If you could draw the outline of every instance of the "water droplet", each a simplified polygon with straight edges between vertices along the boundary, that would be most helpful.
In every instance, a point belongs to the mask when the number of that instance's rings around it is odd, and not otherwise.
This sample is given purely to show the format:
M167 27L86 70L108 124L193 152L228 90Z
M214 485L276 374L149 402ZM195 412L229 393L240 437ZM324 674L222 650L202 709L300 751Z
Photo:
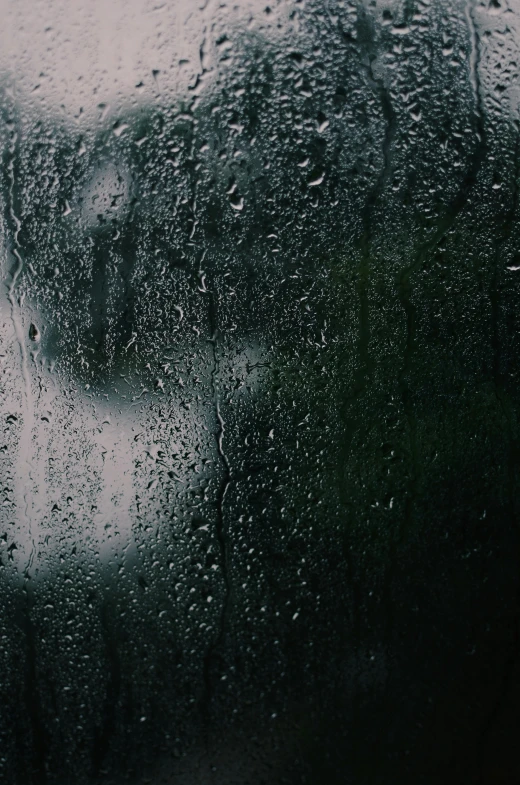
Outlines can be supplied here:
M313 187L318 186L322 184L324 180L324 174L323 174L308 183L309 187Z
M236 195L232 195L230 198L230 203L232 208L236 211L242 211L244 206L244 201L242 197L237 197Z

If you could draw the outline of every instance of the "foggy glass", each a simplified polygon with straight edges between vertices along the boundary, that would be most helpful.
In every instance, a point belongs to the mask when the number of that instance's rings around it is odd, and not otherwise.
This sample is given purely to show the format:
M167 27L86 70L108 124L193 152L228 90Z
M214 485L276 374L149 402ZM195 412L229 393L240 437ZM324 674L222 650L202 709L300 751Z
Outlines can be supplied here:
M515 0L295 0L220 2L3 0L0 39L0 183L2 267L0 302L0 599L0 781L11 785L325 783L513 783L520 778L517 756L520 622L519 435L520 360L517 321L520 291L519 122L520 8Z

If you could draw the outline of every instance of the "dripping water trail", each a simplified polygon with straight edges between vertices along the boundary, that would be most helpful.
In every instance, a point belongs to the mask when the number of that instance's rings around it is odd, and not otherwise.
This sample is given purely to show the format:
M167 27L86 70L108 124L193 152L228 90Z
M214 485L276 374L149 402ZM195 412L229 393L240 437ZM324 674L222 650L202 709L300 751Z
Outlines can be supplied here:
M19 350L23 385L24 411L19 443L20 468L25 476L19 478L19 509L25 524L25 529L29 538L30 548L26 569L26 574L32 568L36 547L33 523L34 517L30 498L33 469L31 458L31 442L34 426L34 405L21 312L20 301L16 296L16 289L24 266L19 238L21 223L16 213L14 192L15 188L15 174L14 169L19 135L13 130L9 150L8 177L8 212L13 234L12 253L16 263L8 275L10 279L7 284L7 295L10 306L11 318Z
M354 382L354 397L357 397L365 391L373 371L374 363L370 353L370 325L369 302L370 274L370 257L372 241L372 231L375 208L380 200L391 170L391 158L390 153L396 130L396 118L388 90L381 79L376 79L372 71L373 57L367 67L368 82L373 91L378 95L385 127L382 143L382 164L379 175L369 192L362 214L362 235L360 239L359 246L361 257L358 270L358 279L357 286L359 301L359 356L360 360Z
M353 380L352 391L346 403L347 413L345 420L345 463L347 463L352 450L352 443L355 435L363 424L363 415L359 407L369 388L374 371L375 363L371 354L370 293L372 268L371 259L376 208L383 202L385 188L392 171L391 152L397 129L397 120L390 93L383 80L375 75L373 66L378 49L373 25L367 14L363 14L359 20L361 37L364 41L367 48L367 53L363 63L369 88L378 98L384 129L381 142L381 165L378 175L369 190L361 213L362 231L358 244L360 258L357 271L356 292L359 306L358 361ZM352 638L355 656L361 645L362 637L362 606L361 589L362 579L356 569L355 560L350 552L348 544L344 551L347 560L350 577L352 594ZM360 696L355 694L353 710L355 714L360 710ZM360 674L364 666L358 664Z
M482 93L479 70L480 64L480 38L477 29L475 18L474 6L476 5L476 0L467 0L465 11L470 39L469 75L473 92L476 107L477 123L477 133L483 140L484 134L484 110L482 98Z
M17 285L24 266L20 241L21 222L15 208L15 163L18 146L18 136L12 119L10 125L12 129L8 155L7 171L8 175L7 208L12 234L12 255L15 261L13 268L7 273L7 296L10 307L10 315L19 350L23 387L24 409L22 427L19 442L19 477L18 509L25 526L25 530L29 539L29 554L25 568L23 585L24 607L21 611L21 626L25 634L26 649L25 670L25 700L32 733L31 774L33 781L46 782L46 760L47 734L43 723L37 671L37 635L32 615L35 602L34 587L30 573L34 560L36 549L34 526L34 516L29 494L33 470L31 459L31 442L34 426L34 405L21 312L20 300L16 295Z
M374 362L370 352L371 333L370 328L370 309L369 298L371 267L370 260L374 212L391 172L391 148L396 134L396 118L389 92L383 80L375 77L373 71L374 55L369 53L363 65L365 70L369 87L379 98L385 128L382 141L382 165L378 176L369 191L361 213L362 231L358 244L360 256L357 273L356 290L359 306L359 327L358 350L359 361L353 379L352 392L347 401L347 407L352 411L355 403L366 391L374 369ZM377 51L373 26L367 15L363 14L360 18L360 24L370 52ZM354 410L346 419L346 443L348 452L359 422Z
M216 446L221 468L221 479L217 490L216 509L216 535L219 545L222 568L224 594L221 607L219 627L218 633L209 646L204 659L204 674L206 717L209 730L209 712L214 690L212 680L211 669L218 650L224 638L226 623L228 615L231 596L231 589L229 577L229 560L224 519L224 506L226 495L232 479L232 474L229 460L224 448L225 423L221 413L218 381L220 364L218 349L218 314L214 291L208 292L209 312L210 342L212 349L213 368L211 374L211 387L217 423L217 428L215 434Z

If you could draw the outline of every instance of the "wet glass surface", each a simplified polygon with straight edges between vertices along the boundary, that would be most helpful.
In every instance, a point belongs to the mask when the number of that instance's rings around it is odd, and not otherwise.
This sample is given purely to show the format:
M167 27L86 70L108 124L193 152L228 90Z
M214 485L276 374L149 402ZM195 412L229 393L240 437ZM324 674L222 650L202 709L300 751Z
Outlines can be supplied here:
M519 118L520 7L512 0L422 0L241 2L4 2L0 57L2 287L0 297L0 592L0 780L10 785L342 783L511 783L520 778L516 751L519 691L519 348L517 318L520 291Z

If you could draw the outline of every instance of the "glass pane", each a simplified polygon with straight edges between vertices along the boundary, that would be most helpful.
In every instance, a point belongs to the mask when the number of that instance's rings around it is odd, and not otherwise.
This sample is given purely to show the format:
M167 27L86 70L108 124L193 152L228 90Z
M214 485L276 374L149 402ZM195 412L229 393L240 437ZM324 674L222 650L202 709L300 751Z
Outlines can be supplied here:
M520 281L518 62L520 10L512 0L292 0L225 2L3 0L0 54L2 287L0 297L0 472L1 710L3 781L11 784L232 783L414 783L513 783L520 778L516 747L519 688L519 349L516 320Z

